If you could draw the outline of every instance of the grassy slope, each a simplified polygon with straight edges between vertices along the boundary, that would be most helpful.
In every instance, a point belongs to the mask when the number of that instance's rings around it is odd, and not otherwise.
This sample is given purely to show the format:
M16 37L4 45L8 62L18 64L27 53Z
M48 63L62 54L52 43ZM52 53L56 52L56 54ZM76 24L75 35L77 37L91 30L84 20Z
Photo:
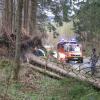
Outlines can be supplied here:
M46 76L44 76L36 72L32 71L31 72L29 71L31 74L32 78L30 80L30 74L28 75L27 71L31 69L29 69L25 68L24 71L26 70L27 75L26 73L22 78L22 81L24 82L14 83L10 83L8 89L6 97L7 99L5 100L100 100L100 91L98 90L97 90L88 84L86 83L80 82L76 80L71 78L67 78L62 80L57 80L50 78ZM4 70L0 72L2 72L8 77L10 73L12 66L11 64L6 61L3 60L3 62L0 61L0 70ZM7 89L5 81L1 81L0 79L0 98L4 96L4 92L5 93ZM22 69L21 71L22 75L24 73ZM13 99L8 99L8 98L12 98ZM5 70L5 74L4 72ZM8 72L9 70L9 74ZM1 98L0 100L2 100Z
M13 100L100 100L100 92L96 90L91 86L87 85L89 84L79 82L73 79L65 79L61 81L59 81L49 78L45 76L42 76L41 80L36 80L35 82L39 84L41 85L39 86L37 90L33 88L30 87L32 86L23 85L22 83L12 84L10 85L8 90L8 94L10 98L13 98ZM5 88L6 91L6 89L5 84L0 82L0 93L3 93ZM37 86L37 84L34 85Z

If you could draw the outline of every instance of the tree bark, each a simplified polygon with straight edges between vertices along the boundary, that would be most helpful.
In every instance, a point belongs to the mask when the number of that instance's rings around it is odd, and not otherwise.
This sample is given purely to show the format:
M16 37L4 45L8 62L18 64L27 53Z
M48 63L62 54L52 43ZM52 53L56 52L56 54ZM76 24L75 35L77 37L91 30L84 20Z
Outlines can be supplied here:
M28 29L28 23L29 11L29 0L24 0L24 23L23 24L25 25L23 25L26 30Z
M12 28L12 33L15 33L15 25L16 17L15 19L16 11L16 2L15 4L16 0L13 0L13 15Z
M30 35L34 36L35 38L36 32L36 20L37 6L37 0L31 0L31 5L30 12L30 16L29 27L29 31Z
M22 20L22 12L23 4L23 0L18 0L18 3L16 17L16 44L15 57L15 63L16 65L14 69L14 78L13 76L14 80L17 80L18 79L18 75L20 68L20 59L21 49L20 51L21 45L21 34Z
M9 16L9 0L4 0L4 7L2 21L3 19L2 25L3 23L4 32L5 30L5 26L7 30L8 28Z
M9 25L10 31L12 34L12 30L13 20L13 0L10 0L9 3Z
M42 68L40 68L31 64L22 64L22 66L26 66L31 68L36 71L48 76L55 79L62 79L63 77L54 73L54 72L49 71Z
M5 32L8 33L12 33L12 29L13 15L13 0L4 0L4 6L3 17L2 21L3 19L3 27Z

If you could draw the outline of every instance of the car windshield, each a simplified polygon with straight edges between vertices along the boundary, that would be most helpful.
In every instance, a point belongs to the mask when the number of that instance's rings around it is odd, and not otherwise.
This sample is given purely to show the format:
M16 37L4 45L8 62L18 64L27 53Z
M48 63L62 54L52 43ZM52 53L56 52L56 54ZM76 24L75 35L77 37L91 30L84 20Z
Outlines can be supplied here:
M77 46L77 48L76 46L74 50L77 52L81 51L80 50L80 47Z
M65 45L64 48L65 51L73 51L80 52L80 47L71 45Z
M70 42L70 44L76 44L76 42Z

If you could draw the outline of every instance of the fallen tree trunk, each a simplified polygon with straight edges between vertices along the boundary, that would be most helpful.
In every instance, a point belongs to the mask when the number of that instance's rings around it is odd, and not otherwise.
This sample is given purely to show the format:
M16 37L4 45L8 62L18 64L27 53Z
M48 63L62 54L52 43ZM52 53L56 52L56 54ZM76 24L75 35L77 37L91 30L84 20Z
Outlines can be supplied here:
M57 65L50 62L46 63L48 62L43 59L39 59L41 58L34 56L31 54L27 54L27 56L29 60L30 61L31 61L42 66L42 67L52 71L55 72L55 73L60 75L61 76L68 77L72 77L82 81L85 81L94 86L100 89L100 79L99 78L95 78L95 79L91 77L89 78L85 77L82 73L77 74L73 72L70 71L70 72L66 70L59 68Z
M30 67L34 70L39 72L52 78L57 79L62 79L63 77L54 73L44 69L38 67L28 63L23 64L21 65L24 66Z

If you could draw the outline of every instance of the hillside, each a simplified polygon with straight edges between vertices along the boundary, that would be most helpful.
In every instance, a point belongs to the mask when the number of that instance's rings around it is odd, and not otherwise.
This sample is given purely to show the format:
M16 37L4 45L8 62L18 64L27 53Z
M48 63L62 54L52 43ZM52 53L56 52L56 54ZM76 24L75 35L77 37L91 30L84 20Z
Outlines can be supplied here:
M27 67L21 67L19 77L19 82L16 83L11 80L7 81L8 78L10 78L12 66L10 62L7 60L3 60L1 61L0 62L0 100L100 100L100 91L93 87L87 83L83 82L81 82L72 78L66 78L62 80L58 80L51 78L39 73L39 72L34 71L33 69L26 66Z

